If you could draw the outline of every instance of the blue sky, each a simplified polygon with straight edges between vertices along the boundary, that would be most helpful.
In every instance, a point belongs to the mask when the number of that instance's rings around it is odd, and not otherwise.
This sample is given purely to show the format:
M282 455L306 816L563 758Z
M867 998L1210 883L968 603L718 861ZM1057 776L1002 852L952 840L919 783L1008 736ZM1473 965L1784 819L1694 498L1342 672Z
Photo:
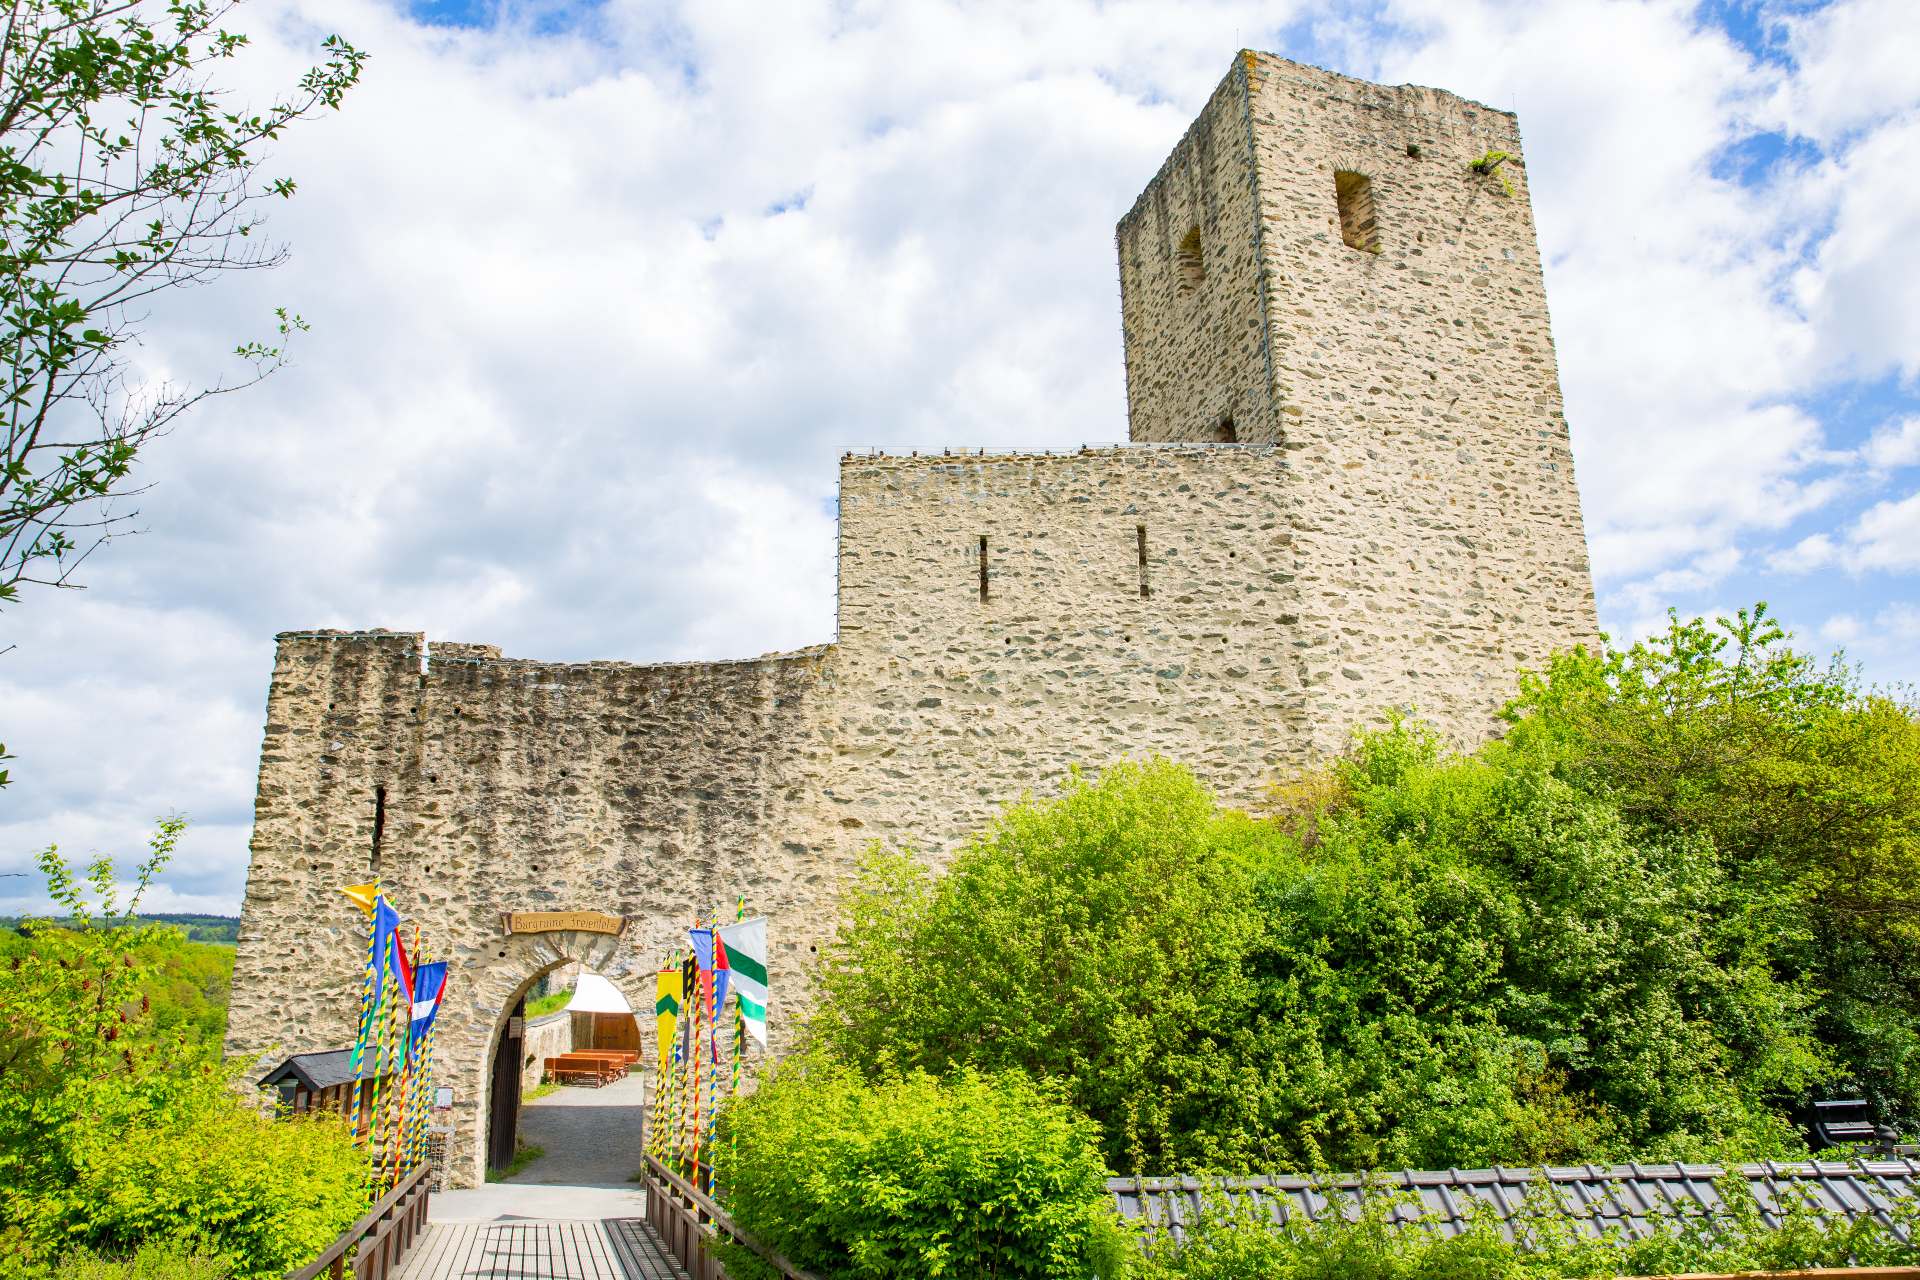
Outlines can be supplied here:
M847 444L1057 447L1126 436L1112 228L1243 46L1262 47L1366 78L1437 85L1519 113L1604 625L1618 637L1764 599L1811 650L1846 649L1871 682L1920 679L1920 23L1909 0L1796 3L1514 0L897 3L485 3L462 0L251 0L239 13L255 44L232 68L237 94L265 98L337 29L374 56L344 111L288 136L277 158L301 189L270 227L293 251L287 267L198 290L154 317L140 372L204 385L283 303L313 322L290 367L247 395L209 403L144 458L143 536L116 543L89 564L89 591L35 596L0 617L0 735L17 758L0 806L0 871L24 869L43 845L131 856L156 814L181 810L194 822L154 906L230 910L239 900L275 631L384 625L551 660L741 657L832 637L835 456Z

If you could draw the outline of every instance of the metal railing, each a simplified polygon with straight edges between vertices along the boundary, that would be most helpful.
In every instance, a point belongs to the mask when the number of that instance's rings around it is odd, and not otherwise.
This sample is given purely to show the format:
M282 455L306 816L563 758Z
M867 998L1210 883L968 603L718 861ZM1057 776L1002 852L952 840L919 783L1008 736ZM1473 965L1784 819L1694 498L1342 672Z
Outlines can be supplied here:
M645 1160L646 1219L666 1248L694 1280L728 1280L717 1252L722 1239L733 1241L757 1254L786 1280L819 1280L812 1274L798 1268L742 1231L718 1204L649 1154Z
M288 1276L286 1280L315 1280L323 1274L338 1280L350 1274L357 1280L388 1280L399 1273L402 1262L426 1224L430 1191L430 1164L423 1162L404 1176L396 1186L311 1263Z

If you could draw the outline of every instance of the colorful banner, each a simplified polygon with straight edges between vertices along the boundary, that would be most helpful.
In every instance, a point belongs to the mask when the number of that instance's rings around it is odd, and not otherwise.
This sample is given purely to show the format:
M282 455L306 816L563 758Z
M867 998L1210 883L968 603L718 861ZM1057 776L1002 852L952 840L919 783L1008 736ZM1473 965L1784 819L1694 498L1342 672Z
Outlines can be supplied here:
M688 933L689 951L671 956L656 977L656 1018L660 1060L646 1151L705 1189L710 1185L712 1147L718 1113L739 1090L748 1033L765 1049L767 1007L766 918L746 918L745 900L740 901L736 923L724 926L697 920Z
M450 975L448 963L429 961L429 946L417 925L413 927L411 951L402 936L402 916L386 900L377 881L343 890L367 917L369 932L358 1029L349 1064L359 1082L351 1123L368 1159L367 1197L376 1202L428 1156L429 1121L433 1088L434 1027Z
M763 915L715 930L728 957L737 1006L746 1029L764 1049L768 1043L766 1027L768 994L766 919Z

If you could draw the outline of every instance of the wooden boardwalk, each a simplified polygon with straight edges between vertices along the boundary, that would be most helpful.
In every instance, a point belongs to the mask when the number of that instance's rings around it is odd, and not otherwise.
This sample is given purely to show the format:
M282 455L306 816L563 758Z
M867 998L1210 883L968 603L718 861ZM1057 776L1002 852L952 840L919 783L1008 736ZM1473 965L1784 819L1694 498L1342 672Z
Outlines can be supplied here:
M573 1221L545 1220L431 1223L409 1254L397 1280L688 1280L687 1274L665 1251L642 1218Z

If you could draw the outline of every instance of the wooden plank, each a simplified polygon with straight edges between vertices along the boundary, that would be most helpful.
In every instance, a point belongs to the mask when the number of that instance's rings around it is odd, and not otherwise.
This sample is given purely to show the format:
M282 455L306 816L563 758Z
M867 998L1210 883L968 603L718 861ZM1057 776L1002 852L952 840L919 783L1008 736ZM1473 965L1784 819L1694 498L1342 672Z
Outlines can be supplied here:
M342 1257L365 1237L373 1233L390 1213L394 1213L401 1202L407 1199L426 1176L429 1167L423 1162L408 1173L362 1217L353 1224L311 1263L288 1276L288 1280L315 1280L324 1272L330 1272L334 1261Z
M623 1280L623 1272L615 1258L606 1222L597 1221L590 1223L582 1224L586 1248L585 1252L592 1265L591 1274L592 1280Z
M447 1224L428 1223L424 1228L415 1246L404 1262L398 1274L398 1280L412 1280L433 1276L439 1264L439 1257L447 1248L449 1239L454 1233Z
M458 1237L455 1246L449 1253L446 1269L442 1274L451 1277L464 1277L472 1274L480 1237L483 1233L476 1224L460 1224ZM427 1277L422 1280L439 1280L439 1277Z
M601 1220L536 1220L495 1223L431 1223L405 1261L395 1280L691 1280L689 1272L678 1265L651 1226L639 1218Z
M608 1220L609 1233L625 1261L624 1275L630 1280L690 1280L689 1274L672 1255L666 1244L647 1221L636 1218Z

